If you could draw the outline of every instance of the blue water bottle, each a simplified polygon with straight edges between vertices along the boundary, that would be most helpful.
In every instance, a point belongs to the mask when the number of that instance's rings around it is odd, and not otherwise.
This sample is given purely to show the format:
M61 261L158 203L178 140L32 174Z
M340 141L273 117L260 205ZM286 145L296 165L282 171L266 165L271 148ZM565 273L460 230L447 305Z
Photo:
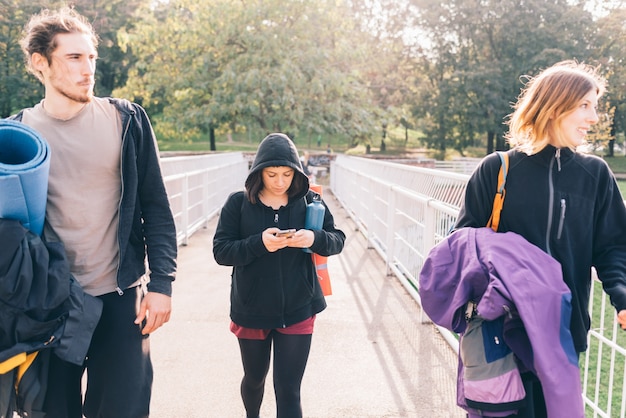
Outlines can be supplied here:
M305 225L305 229L314 230L321 230L323 226L324 216L325 212L325 208L321 201L315 198L311 203L307 204L306 209ZM308 248L303 248L303 252L312 253L312 251Z

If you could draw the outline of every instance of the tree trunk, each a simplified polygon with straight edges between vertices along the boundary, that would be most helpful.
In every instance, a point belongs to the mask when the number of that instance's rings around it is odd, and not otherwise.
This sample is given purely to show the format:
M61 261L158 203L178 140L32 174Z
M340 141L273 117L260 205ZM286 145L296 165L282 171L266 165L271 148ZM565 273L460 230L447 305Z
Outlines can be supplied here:
M215 131L215 128L211 125L209 129L210 145L210 150L212 151L216 151Z
M494 152L494 143L495 133L491 131L488 132L487 141L487 155L488 155Z

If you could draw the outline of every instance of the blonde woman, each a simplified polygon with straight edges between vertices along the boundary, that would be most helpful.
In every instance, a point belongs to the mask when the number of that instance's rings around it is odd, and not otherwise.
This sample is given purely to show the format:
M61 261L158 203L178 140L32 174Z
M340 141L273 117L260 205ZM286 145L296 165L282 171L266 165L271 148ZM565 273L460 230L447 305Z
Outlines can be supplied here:
M598 121L597 109L598 101L605 89L605 82L593 67L572 61L565 61L556 64L528 80L508 121L509 129L507 136L512 148L508 153L510 162L506 186L506 197L501 215L499 232L515 232L556 259L561 265L564 280L572 293L572 313L570 327L576 353L587 350L587 335L590 325L588 306L590 295L591 267L595 267L606 291L617 311L619 323L626 330L626 208L614 177L606 163L601 158L580 152L579 147L585 144L585 135ZM499 157L494 153L484 159L469 180L465 198L455 229L466 227L485 227L490 216L500 165ZM519 412L519 417L547 417L540 381L529 370L523 376L527 393L527 406Z

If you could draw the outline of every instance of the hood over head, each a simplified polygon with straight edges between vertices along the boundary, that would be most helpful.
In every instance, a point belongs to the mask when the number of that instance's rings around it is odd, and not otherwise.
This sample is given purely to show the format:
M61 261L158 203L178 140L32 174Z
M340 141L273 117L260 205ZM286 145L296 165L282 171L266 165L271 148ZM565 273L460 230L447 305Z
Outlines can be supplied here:
M260 174L263 169L267 167L289 167L294 169L294 181L296 176L302 177L305 187L301 190L296 191L295 197L301 197L305 195L309 187L309 181L303 170L296 146L293 142L287 135L280 133L272 133L265 137L260 144L253 162L245 184L247 190L252 178ZM294 196L291 192L289 196Z

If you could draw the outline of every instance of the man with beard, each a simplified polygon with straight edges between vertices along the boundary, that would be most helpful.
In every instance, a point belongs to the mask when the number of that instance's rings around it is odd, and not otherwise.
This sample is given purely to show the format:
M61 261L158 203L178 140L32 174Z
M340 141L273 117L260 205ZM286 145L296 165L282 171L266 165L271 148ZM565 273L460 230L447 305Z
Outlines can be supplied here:
M87 293L103 300L103 312L95 331L83 367L67 363L52 355L45 405L46 417L64 418L97 417L148 417L153 373L149 352L149 335L170 319L171 289L175 277L177 248L175 226L161 174L156 140L149 120L143 108L126 100L94 97L93 93L98 41L95 32L86 19L69 7L54 11L46 10L32 17L26 26L21 45L26 57L28 70L40 80L46 89L44 99L34 107L23 110L13 117L40 132L52 148L44 236L48 240L60 240L64 244L72 273ZM87 372L87 384L83 406L81 382L85 368Z

